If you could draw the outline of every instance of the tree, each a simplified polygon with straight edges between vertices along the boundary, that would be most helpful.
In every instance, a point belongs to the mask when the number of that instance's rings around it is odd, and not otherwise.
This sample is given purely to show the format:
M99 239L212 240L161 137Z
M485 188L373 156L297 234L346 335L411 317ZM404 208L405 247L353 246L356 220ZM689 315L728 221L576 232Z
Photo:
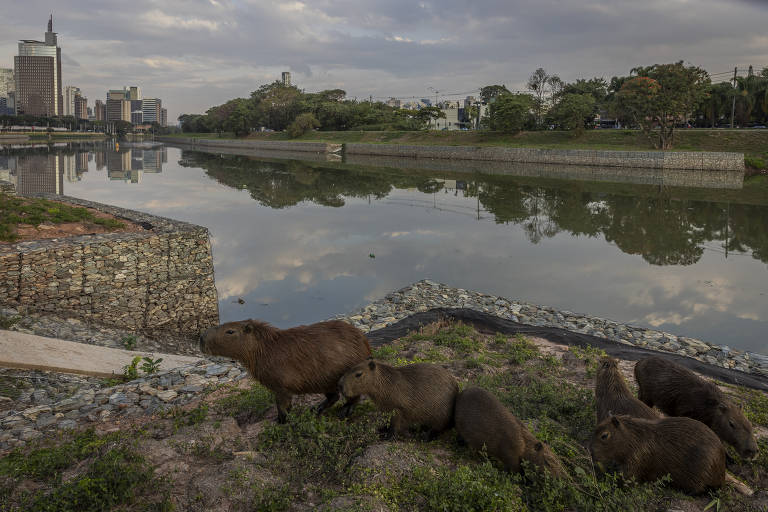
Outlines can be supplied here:
M502 94L507 94L511 92L503 85L491 85L480 88L480 96L483 102L488 103L492 101L496 98Z
M542 68L538 68L530 77L527 84L527 88L534 93L534 109L536 116L537 125L541 126L543 123L543 118L548 104L552 97L558 94L564 85L563 81L556 75L550 75Z
M320 128L320 123L312 113L303 113L296 117L296 118L287 128L288 133L292 138L296 138L315 128Z
M431 125L432 120L438 120L436 119L446 118L446 114L439 108L435 106L431 106L427 107L420 108L416 113L416 118L420 120L422 123L426 123Z
M532 110L536 101L530 94L508 94L500 95L490 106L488 123L491 130L500 131L506 133L516 133L532 125Z
M681 61L673 64L660 64L632 69L632 73L637 75L624 83L617 96L617 106L620 111L627 113L642 127L645 133L650 135L653 128L658 125L659 131L658 148L671 149L673 145L675 123L686 122L690 113L700 104L710 83L709 76L703 69L693 66L686 67Z
M573 130L576 136L580 135L584 132L585 126L591 124L594 119L596 101L592 95L586 94L567 93L563 95L560 100L551 111L551 117L559 127L565 130Z

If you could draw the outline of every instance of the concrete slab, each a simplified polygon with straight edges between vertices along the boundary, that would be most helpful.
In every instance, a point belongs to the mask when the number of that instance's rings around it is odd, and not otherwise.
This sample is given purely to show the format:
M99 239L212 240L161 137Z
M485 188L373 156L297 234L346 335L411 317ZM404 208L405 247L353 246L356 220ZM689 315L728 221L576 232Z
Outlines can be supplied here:
M202 358L150 352L137 352L92 345L10 331L0 330L0 367L42 370L105 377L123 374L123 367L128 364L137 356L149 356L154 359L163 358L160 369L165 370L198 362Z

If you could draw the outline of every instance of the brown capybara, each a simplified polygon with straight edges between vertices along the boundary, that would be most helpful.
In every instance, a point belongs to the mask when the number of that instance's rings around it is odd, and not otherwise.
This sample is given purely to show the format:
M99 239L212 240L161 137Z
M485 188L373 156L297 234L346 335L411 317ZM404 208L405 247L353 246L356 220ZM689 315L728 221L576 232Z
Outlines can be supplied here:
M556 476L564 476L564 471L558 458L547 445L538 440L493 394L483 388L471 387L459 393L456 399L454 416L456 429L461 439L474 449L479 450L485 447L487 454L500 460L508 472L520 472L522 460L528 461L539 468L544 469Z
M654 419L659 417L658 413L635 397L627 385L618 367L618 361L610 357L602 357L599 363L595 383L596 411L597 423L601 422L611 414L616 415L626 415L639 418Z
M445 368L434 364L420 363L397 367L369 359L351 368L339 379L338 388L345 397L367 395L381 411L395 411L386 434L390 437L405 433L410 426L423 426L429 429L427 436L428 440L452 425L455 399L458 392L458 382Z
M740 410L720 391L716 385L697 376L685 367L661 357L654 356L640 360L636 365L634 371L639 387L638 398L651 407L655 406L669 416L685 416L698 420L708 426L724 441L732 445L741 456L749 459L757 456L758 448L753 433L751 424Z
M367 338L360 330L343 321L328 321L286 329L276 328L264 322L253 320L242 320L207 329L200 337L200 348L205 353L233 358L243 364L252 376L275 394L278 413L278 422L284 423L291 404L292 396L296 394L324 393L327 399L318 406L318 413L331 406L339 399L337 383L342 374L354 365L371 356L371 350ZM345 416L359 400L358 395L350 395L341 412Z
M726 456L724 448L718 437L704 423L685 417L669 417L652 420L621 415L610 416L598 424L590 443L590 450L594 461L602 470L620 470L626 478L633 478L640 482L653 481L670 474L672 485L692 494L699 494L710 488L719 488L724 484Z

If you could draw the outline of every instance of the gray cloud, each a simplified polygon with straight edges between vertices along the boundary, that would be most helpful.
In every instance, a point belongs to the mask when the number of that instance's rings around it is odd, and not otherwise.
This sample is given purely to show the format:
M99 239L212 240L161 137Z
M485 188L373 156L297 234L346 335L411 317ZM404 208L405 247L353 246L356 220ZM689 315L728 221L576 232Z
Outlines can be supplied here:
M513 88L522 88L530 72L541 66L569 81L582 77L623 75L635 66L683 59L715 73L752 64L759 68L768 65L768 39L764 34L764 1L676 0L497 0L481 1L328 0L271 2L264 0L137 0L128 3L98 2L94 0L29 0L24 10L7 11L0 23L0 67L11 67L18 38L42 38L48 12L52 12L64 57L64 83L80 86L92 101L104 97L106 89L134 84L141 85L145 95L162 97L172 120L184 112L199 112L235 96L246 96L260 85L278 78L281 70L293 70L295 83L308 90L341 86L352 96L426 96L428 85L447 92L465 92L490 83L504 83Z

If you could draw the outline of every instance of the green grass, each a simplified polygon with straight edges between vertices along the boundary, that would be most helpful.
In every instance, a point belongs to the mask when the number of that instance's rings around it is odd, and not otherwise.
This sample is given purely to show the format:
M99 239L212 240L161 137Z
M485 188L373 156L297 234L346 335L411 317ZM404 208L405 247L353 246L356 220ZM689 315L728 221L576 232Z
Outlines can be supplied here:
M434 334L426 334L418 333L412 334L406 338L406 342L411 342L423 340L429 340L436 345L450 348L464 354L480 350L480 343L477 338L477 333L472 327L461 323L456 323L440 330Z
M228 416L237 417L244 414L248 414L255 418L261 417L265 411L274 404L274 398L271 392L267 388L255 382L250 389L242 390L238 390L217 402L216 407L218 411Z
M134 441L119 433L110 434L100 437L90 430L75 435L57 445L43 444L30 448L18 449L0 460L0 502L4 504L2 510L33 512L53 511L66 512L81 512L109 510L149 510L164 511L171 510L168 483L155 477L153 470L141 454L136 451ZM34 491L18 490L17 485L22 481L35 482ZM65 472L70 472L70 476L65 482L62 477Z
M0 241L12 242L18 239L16 232L16 225L21 224L37 226L44 222L56 224L71 222L86 222L103 226L110 230L122 228L124 224L114 219L106 219L97 217L85 208L71 206L56 202L43 199L35 199L15 197L0 193Z
M369 131L351 130L342 132L326 131L312 131L294 140L339 143L382 143L428 145L456 145L524 147L551 149L637 150L645 151L654 150L652 141L638 130L587 130L582 136L574 137L572 132L562 131L536 131L513 134L485 131ZM724 151L741 152L746 155L766 159L768 154L768 130L723 130L696 129L692 130L675 130L675 151ZM251 134L250 138L256 140L289 140L287 133L281 132ZM174 137L211 138L236 138L231 134L181 134Z

